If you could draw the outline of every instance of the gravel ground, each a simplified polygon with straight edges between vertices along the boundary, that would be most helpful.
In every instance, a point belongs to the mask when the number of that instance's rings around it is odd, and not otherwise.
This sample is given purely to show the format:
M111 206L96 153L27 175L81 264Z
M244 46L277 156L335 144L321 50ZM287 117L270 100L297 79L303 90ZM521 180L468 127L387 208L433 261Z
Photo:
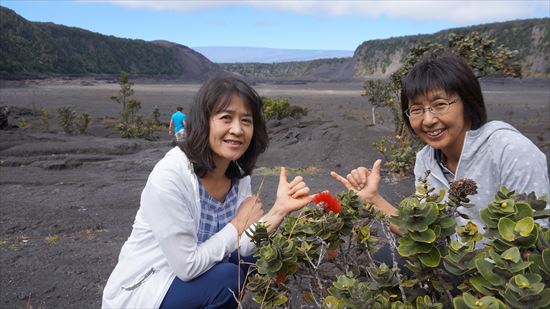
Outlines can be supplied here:
M0 105L9 106L12 111L10 121L17 123L15 117L23 117L33 128L0 130L0 308L100 308L103 287L116 262L120 248L129 235L139 201L140 193L153 166L173 146L163 131L159 141L130 140L117 138L114 129L105 127L102 118L116 116L119 106L108 99L117 92L117 85L98 81L48 80L22 83L2 82L0 86ZM263 95L288 98L292 104L308 108L309 114L300 120L285 120L269 123L271 146L258 162L259 170L252 176L254 191L263 180L262 199L267 208L273 202L277 181L272 168L283 165L292 168L295 174L302 174L313 192L329 190L337 194L344 189L329 177L330 170L344 173L359 165L369 166L381 156L369 146L382 136L392 134L391 116L385 110L380 112L385 121L377 126L370 126L371 108L361 96L362 83L330 84L311 83L299 85L256 84L255 88ZM534 142L550 157L550 83L546 80L505 80L485 80L483 86L490 119L501 119L514 125ZM178 104L187 109L199 85L135 84L135 96L142 101L142 113L148 114L156 104L166 120ZM71 104L78 113L90 112L94 120L88 134L70 136L60 132L54 123L55 107ZM413 191L413 177L395 177L385 174L382 192L395 204ZM49 111L51 130L40 129L40 120L32 114L43 108ZM248 298L245 308L255 307ZM300 304L300 299L293 299L292 304Z

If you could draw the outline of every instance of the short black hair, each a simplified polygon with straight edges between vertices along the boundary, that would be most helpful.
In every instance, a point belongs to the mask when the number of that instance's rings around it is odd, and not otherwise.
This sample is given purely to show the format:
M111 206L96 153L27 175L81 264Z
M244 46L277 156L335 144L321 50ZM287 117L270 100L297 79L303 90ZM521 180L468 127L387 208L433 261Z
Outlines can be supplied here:
M464 107L464 120L470 123L472 129L477 129L487 122L487 114L485 105L479 82L472 69L461 57L455 55L448 51L443 52L429 53L425 54L423 60L416 64L408 74L401 80L401 105L402 115L408 128L413 132L410 122L405 113L409 107L410 102L415 100L419 96L424 96L433 90L441 89L450 94L457 94L463 103Z
M231 162L225 174L229 179L240 178L250 175L260 154L266 150L269 142L263 111L263 101L256 91L243 80L232 75L224 73L216 75L204 83L194 98L188 115L186 128L187 138L180 146L193 164L194 171L200 178L208 172L214 169L213 153L209 145L210 119L213 114L226 108L230 103L233 96L238 96L249 106L253 119L253 135L249 147L238 160Z
M183 108L180 106L178 106L177 109L177 111L183 111Z

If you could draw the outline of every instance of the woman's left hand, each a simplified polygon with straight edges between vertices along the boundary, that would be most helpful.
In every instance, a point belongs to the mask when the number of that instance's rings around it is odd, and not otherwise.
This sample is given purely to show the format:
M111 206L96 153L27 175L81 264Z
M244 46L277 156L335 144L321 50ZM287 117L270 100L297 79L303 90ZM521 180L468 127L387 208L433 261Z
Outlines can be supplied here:
M287 177L286 169L282 166L281 169L280 176L276 199L274 207L283 211L285 216L294 211L301 209L311 202L313 197L309 195L310 190L304 181L302 176L297 176L290 182L288 182Z

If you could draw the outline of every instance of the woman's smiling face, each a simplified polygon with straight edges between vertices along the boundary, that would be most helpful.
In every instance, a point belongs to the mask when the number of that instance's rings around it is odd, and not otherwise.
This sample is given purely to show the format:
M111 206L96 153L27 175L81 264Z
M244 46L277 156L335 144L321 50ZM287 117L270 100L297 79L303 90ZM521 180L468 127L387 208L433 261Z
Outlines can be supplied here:
M435 89L417 97L409 103L409 107L417 105L425 109L423 115L418 117L409 118L411 126L416 134L427 144L436 149L441 150L446 156L460 156L466 132L470 129L470 124L465 121L464 112L464 106L460 98L457 94L449 94L442 89ZM439 102L448 102L454 99L456 99L456 103L450 105L448 110L444 113L440 115L435 115L427 109L433 104Z
M228 162L233 160L237 160L245 153L249 146L252 138L254 129L253 124L253 116L248 106L240 96L234 95L226 108L217 112L210 117L209 128L209 145L213 153L215 162Z

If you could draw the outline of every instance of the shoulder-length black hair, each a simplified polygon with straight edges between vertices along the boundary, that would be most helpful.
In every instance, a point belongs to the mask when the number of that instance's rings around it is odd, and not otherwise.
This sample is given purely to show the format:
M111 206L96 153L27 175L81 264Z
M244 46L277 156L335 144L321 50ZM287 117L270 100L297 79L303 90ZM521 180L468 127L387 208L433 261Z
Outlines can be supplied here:
M423 60L415 65L409 73L402 79L401 86L401 108L403 117L408 128L413 132L410 122L405 113L409 107L410 102L415 100L419 96L426 96L430 91L440 89L444 90L448 94L457 94L463 103L464 107L464 121L471 123L471 129L477 129L487 122L487 114L481 89L479 82L472 69L462 58L447 51L447 52L427 54Z
M249 147L239 159L231 162L225 174L229 179L242 178L251 174L259 155L265 151L268 145L268 136L263 113L263 106L262 99L255 90L244 81L234 76L227 74L221 74L213 77L204 83L196 95L186 120L186 127L187 139L180 146L192 163L195 173L200 177L204 176L208 171L212 171L215 167L213 159L213 153L209 145L210 119L214 114L225 109L230 103L233 96L238 96L246 103L252 114L253 120L253 135Z

